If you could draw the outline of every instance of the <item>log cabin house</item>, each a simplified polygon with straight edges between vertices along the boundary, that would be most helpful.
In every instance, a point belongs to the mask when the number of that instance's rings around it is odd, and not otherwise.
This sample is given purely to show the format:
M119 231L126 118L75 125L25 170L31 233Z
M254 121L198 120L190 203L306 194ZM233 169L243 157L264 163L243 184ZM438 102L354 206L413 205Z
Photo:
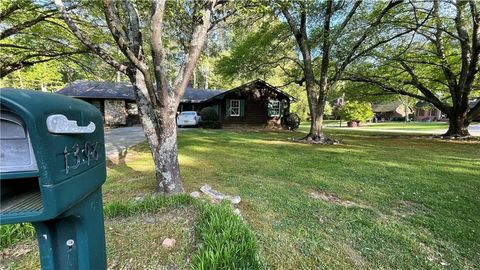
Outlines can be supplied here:
M220 121L224 127L281 127L281 118L290 112L290 103L294 101L294 98L262 80L255 80L229 90L199 89L188 87L178 108L179 112L184 111L199 111L206 107L212 107L217 111ZM121 83L101 82L83 80L74 82L57 92L58 93L87 101L99 109L104 118L105 126L127 126L139 123L138 110L135 101L135 94L130 84Z

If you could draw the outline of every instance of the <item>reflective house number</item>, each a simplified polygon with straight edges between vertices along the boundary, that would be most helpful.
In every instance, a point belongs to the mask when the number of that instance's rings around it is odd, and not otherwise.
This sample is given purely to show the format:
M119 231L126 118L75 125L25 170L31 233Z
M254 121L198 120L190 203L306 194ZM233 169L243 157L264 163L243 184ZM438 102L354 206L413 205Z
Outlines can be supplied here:
M80 165L82 161L87 163L89 167L91 160L98 160L99 156L98 149L97 151L98 146L98 142L93 143L87 142L80 146L77 142L70 148L66 146L65 147L63 152L65 164L65 174L69 173L70 169L77 169ZM73 162L69 161L73 159ZM71 156L71 158L68 157Z

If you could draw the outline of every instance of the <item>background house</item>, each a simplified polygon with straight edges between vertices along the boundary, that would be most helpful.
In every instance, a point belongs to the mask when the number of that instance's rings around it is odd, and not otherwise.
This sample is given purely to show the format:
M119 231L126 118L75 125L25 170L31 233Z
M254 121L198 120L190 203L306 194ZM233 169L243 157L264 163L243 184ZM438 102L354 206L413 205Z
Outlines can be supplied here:
M139 123L137 106L135 100L135 95L131 85L123 83L101 82L85 80L80 80L72 83L56 92L58 93L80 99L90 103L99 109L103 116L105 125L110 126L131 125Z
M407 107L400 102L392 102L388 103L376 103L372 104L372 110L374 113L377 120L382 121L388 121L404 119L407 115L408 114L412 113L412 111L407 105Z
M415 108L415 121L446 121L448 120L447 116L434 106L431 103L423 101L421 101L416 103Z
M213 107L218 113L220 122L227 127L245 126L272 127L281 127L281 117L289 113L290 105L294 98L262 80L256 80L227 91L222 90L187 88L179 106L178 111L199 111L206 107ZM81 99L94 105L102 112L106 126L113 126L130 125L139 123L138 111L135 99L135 94L131 85L123 83L118 83L87 81L77 81L58 91L57 93Z
M232 127L243 126L272 127L281 127L281 117L290 113L290 102L294 101L293 97L274 87L262 80L255 80L216 95L205 101L200 105L203 107L212 106L217 112L224 127Z

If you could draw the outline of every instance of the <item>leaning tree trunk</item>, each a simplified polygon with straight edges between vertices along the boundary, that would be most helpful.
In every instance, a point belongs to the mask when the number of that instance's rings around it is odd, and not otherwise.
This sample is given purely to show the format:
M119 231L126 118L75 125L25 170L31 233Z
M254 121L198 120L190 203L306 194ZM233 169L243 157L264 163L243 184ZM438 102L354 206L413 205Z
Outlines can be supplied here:
M458 114L452 113L454 114L449 115L449 126L448 131L443 135L446 136L459 137L463 137L470 136L468 129L470 122L467 121L467 119L466 115L462 114Z
M136 99L138 106L138 111L147 141L149 145L154 163L155 175L157 183L157 192L162 193L183 193L183 188L179 169L177 143L177 133L175 117L176 117L176 108L153 108L148 96L146 85L143 77L139 71L133 78L132 83L135 87Z

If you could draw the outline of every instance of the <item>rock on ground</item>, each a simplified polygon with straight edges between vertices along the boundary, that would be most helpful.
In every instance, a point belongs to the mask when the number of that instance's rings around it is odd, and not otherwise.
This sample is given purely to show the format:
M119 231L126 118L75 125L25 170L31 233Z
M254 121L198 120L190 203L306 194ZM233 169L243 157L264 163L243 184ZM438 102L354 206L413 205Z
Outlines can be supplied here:
M240 196L234 196L226 195L220 192L213 189L207 184L204 184L200 189L201 191L213 199L218 200L228 200L233 204L237 204L241 202L241 200Z
M174 247L174 246L176 242L176 240L175 239L167 238L162 242L162 246L165 248L170 248Z

